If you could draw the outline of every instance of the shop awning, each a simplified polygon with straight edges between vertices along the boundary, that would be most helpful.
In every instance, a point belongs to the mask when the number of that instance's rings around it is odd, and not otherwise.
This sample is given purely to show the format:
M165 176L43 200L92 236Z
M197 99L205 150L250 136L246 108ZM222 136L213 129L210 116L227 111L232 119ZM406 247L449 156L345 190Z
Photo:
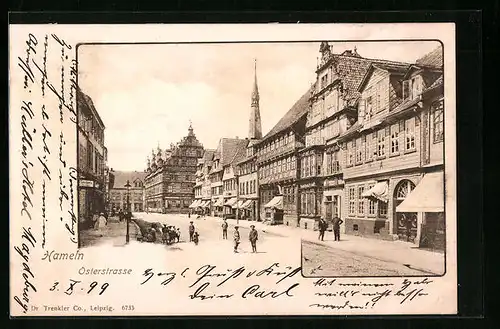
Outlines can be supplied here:
M199 206L202 208L209 208L210 206L210 200L209 200L202 202L203 203Z
M220 199L217 199L213 205L215 207L220 207L222 206L224 202L222 198L218 198Z
M237 204L236 203L236 208L240 209L243 208L243 204L247 201L243 200L239 200Z
M397 212L444 212L444 181L443 172L437 172L435 173L430 173L426 174L415 188L396 209Z
M252 206L254 202L253 200L247 200L247 202L246 200L242 206L242 208L246 209L250 209Z
M200 201L201 200L194 200L190 206L189 207L189 208L193 208L197 207Z
M387 181L382 181L384 182L378 182L370 189L362 193L362 197L371 197L375 198L384 202L388 202L388 185Z
M225 206L234 207L237 202L237 198L231 198L223 205Z
M283 209L283 196L275 196L272 200L265 205L264 208L270 208Z

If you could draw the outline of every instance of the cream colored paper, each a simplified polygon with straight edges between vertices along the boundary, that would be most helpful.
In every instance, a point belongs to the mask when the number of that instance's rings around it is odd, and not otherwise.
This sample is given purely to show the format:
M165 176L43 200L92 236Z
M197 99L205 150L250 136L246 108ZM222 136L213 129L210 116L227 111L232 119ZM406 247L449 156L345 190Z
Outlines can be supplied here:
M10 316L129 316L214 315L348 315L457 314L456 216L455 33L454 24L269 24L245 25L9 25L9 51L10 233ZM440 40L444 46L445 125L446 237L446 274L435 277L347 277L325 278L324 286L317 282L322 278L304 278L301 273L301 230L297 229L286 238L270 238L260 246L265 254L233 254L231 245L216 241L197 246L187 245L180 251L166 250L155 245L133 241L126 247L102 246L78 249L77 196L76 102L72 81L76 81L76 50L79 43L241 42L308 41L319 43L324 40L334 41L401 40ZM182 111L183 99L167 98L157 104L169 120L165 123L182 138L190 118L210 140L206 147L216 148L214 141L222 137L246 136L254 64L250 62L244 76L238 72L231 72L224 82L248 86L248 102L236 110L232 105L210 114L199 110L199 117L188 118ZM299 93L280 103L280 92L274 103L261 100L264 135L300 96L302 86L309 87L301 81L296 89ZM156 148L155 138L146 131L126 131L122 137L125 143L143 138L150 148ZM303 77L292 72L289 78L270 80L266 87L280 89L280 84L295 84L294 77ZM129 60L127 65L140 67L141 56L114 57L115 61ZM87 61L87 66L77 67L81 75L95 65L105 70L105 64ZM122 113L126 120L143 120L140 107L135 113ZM196 87L189 105L203 107L203 101L197 99ZM224 128L223 123L238 121L243 130ZM188 54L180 65L189 66L190 59L204 54L197 53ZM225 56L247 56L252 62L252 54L220 52ZM266 82L266 70L258 66L259 78ZM206 66L211 65L209 56L217 56L217 51L207 53ZM262 83L259 87L262 99L267 92ZM96 108L99 112L108 110L121 115L116 109ZM156 130L155 117L146 118ZM113 95L109 95L107 105L113 106ZM141 71L131 69L142 81ZM244 236L242 248L250 248ZM85 274L98 268L100 274ZM133 74L128 77L130 85L135 81ZM122 158L122 164L136 159ZM309 73L314 78L314 64ZM116 107L123 103L116 99ZM203 284L205 289L196 293Z

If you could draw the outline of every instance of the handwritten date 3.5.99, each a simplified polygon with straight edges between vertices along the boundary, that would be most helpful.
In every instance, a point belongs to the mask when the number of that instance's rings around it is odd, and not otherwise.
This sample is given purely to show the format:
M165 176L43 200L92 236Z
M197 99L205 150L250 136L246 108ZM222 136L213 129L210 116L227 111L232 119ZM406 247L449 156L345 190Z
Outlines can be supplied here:
M106 291L110 284L106 282L102 283L99 283L96 281L91 282L90 284L86 283L82 283L82 281L70 279L68 282L63 282L55 281L49 290L52 291L63 291L67 295L71 295L74 293L82 292L88 294L95 293L101 295Z

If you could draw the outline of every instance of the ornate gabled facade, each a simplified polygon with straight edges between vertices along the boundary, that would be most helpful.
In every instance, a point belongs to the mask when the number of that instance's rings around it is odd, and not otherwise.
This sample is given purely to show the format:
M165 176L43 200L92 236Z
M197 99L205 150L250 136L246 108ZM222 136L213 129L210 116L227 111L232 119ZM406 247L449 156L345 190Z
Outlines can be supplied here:
M372 62L358 87L359 96L357 118L356 122L346 131L339 136L336 141L342 148L344 156L343 178L345 182L345 199L342 212L347 233L389 239L398 239L423 245L431 243L433 248L444 248L443 179L443 119L444 115L442 67L417 64ZM425 198L419 201L413 192L419 184L426 194L434 194L431 199L435 200L436 205L425 208ZM442 48L434 51L441 54Z
M195 176L198 159L202 157L204 149L202 144L198 140L195 135L191 124L188 130L188 134L179 142L175 145L171 144L169 149L164 151L158 146L157 150L152 150L151 159L148 159L147 175L145 180L146 210L153 212L160 212L164 213L177 212L187 212L194 199L193 189L195 184Z
M301 162L300 179L300 216L301 226L316 227L319 218L324 217L328 222L335 216L341 216L344 202L343 155L338 137L350 129L354 125L358 124L358 106L360 99L359 85L364 83L368 72L376 65L394 67L404 71L409 64L363 58L355 50L347 50L339 54L334 53L326 41L320 45L321 60L316 71L317 77L316 86L310 98L310 110L307 117L305 140L305 148L300 151ZM345 226L340 228L345 231Z

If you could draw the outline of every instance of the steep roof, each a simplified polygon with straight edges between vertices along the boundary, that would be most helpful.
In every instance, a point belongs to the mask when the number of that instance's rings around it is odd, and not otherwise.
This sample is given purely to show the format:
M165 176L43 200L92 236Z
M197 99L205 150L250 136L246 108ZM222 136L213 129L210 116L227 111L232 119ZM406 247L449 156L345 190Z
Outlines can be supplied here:
M249 140L244 139L234 138L220 138L219 145L217 149L214 154L214 159L219 159L221 167L227 165L231 163L235 155L241 147L245 148Z
M212 161L215 153L215 150L211 149L205 149L203 155L199 160L198 158L198 163L204 163Z
M366 72L364 76L357 87L357 91L359 92L363 89L364 85L368 82L375 68L383 70L392 73L404 75L407 71L411 64L407 63L389 62L381 61L383 62L375 62L371 63Z
M359 97L358 88L367 74L367 72L372 65L376 65L383 69L391 69L398 68L403 65L410 65L394 61L377 59L365 58L356 53L355 56L350 53L343 52L342 54L332 54L332 63L336 73L341 81L344 91L343 98L347 103L348 106L354 106Z
M247 143L242 143L238 145L236 151L232 160L231 159L231 164L236 164L242 161L246 158L246 150L249 143L249 140L245 140L246 142Z
M114 183L112 187L113 188L125 188L128 179L133 188L133 183L137 180L144 182L145 176L146 178L147 173L138 171L113 171L109 173L114 175Z
M416 60L416 64L426 66L438 68L442 68L443 64L443 55L442 46L440 45L432 51L428 53L420 58Z
M264 137L262 140L265 140L288 128L298 121L302 117L308 112L309 103L309 99L314 86L313 86L304 94L301 97L282 118L278 122Z

